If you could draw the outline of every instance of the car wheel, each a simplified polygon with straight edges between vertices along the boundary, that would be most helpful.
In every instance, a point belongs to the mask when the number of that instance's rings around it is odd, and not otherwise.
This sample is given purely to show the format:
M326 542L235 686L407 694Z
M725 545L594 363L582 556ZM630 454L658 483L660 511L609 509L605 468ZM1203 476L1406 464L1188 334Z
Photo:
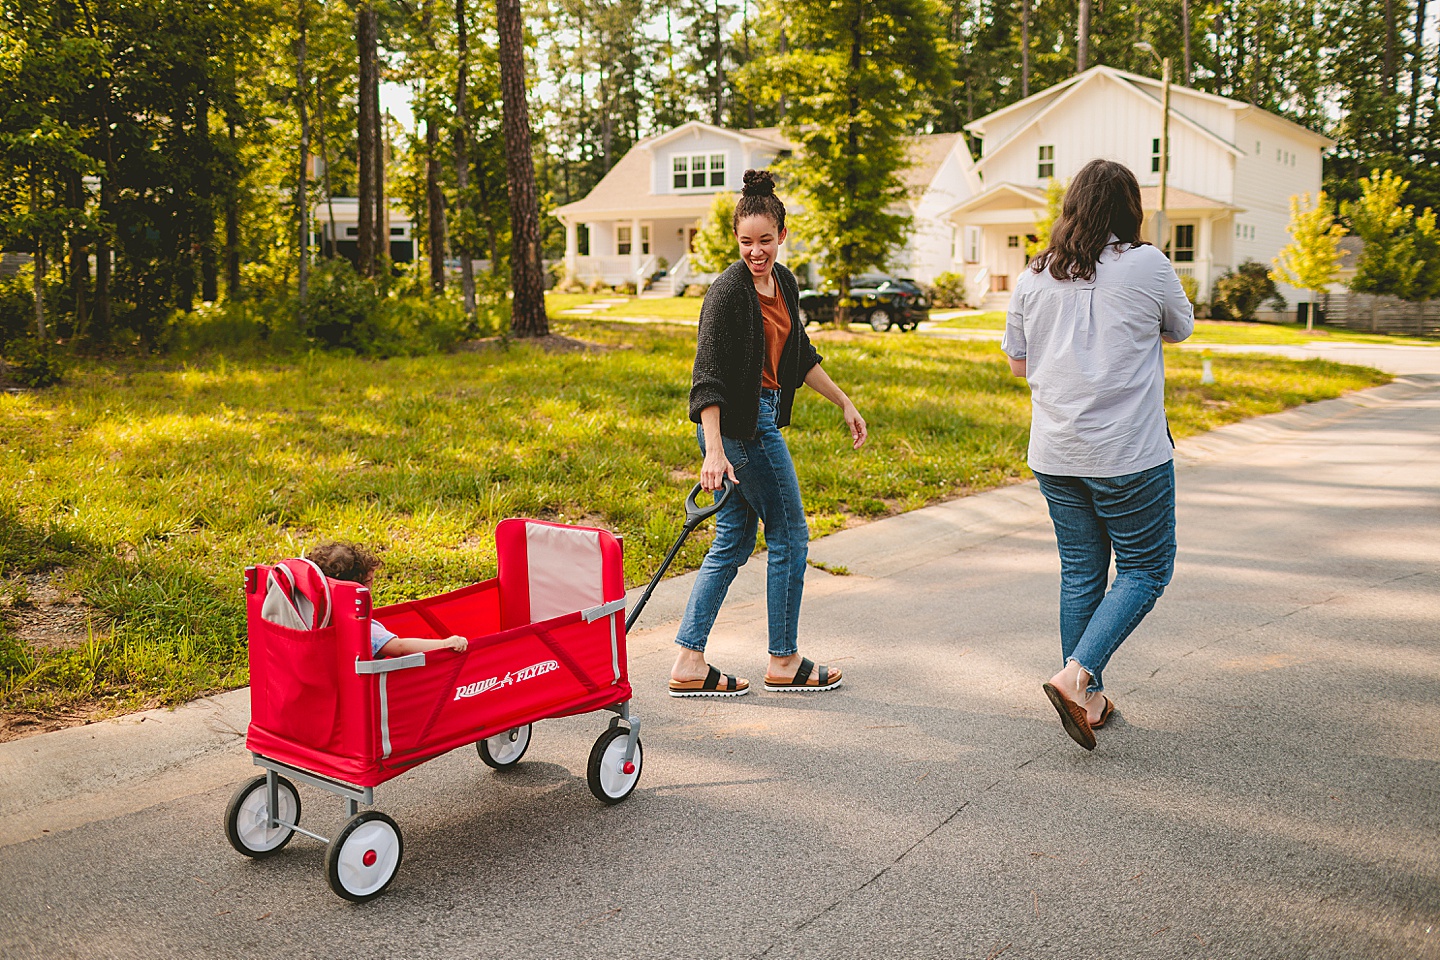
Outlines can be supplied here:
M883 332L889 329L893 323L892 319L888 310L882 307L877 307L871 311L868 317L868 321L873 330L877 332Z
M807 326L813 321L808 311L805 307L800 307L798 312L799 318L802 328Z

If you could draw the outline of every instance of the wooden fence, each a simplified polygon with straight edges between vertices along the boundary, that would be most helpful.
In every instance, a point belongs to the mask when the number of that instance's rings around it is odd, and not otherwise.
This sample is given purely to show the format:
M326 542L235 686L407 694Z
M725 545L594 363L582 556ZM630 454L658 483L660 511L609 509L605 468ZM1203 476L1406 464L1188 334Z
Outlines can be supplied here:
M1325 324L1359 331L1402 334L1440 335L1440 301L1408 302L1395 297L1344 292L1326 294L1322 306L1322 317Z

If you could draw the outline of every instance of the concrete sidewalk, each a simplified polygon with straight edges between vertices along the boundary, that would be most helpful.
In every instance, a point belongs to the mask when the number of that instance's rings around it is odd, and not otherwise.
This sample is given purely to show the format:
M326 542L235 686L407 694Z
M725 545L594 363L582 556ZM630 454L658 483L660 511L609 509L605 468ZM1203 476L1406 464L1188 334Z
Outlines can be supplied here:
M389 893L363 908L341 902L324 886L322 846L300 837L279 857L250 863L227 847L220 818L232 787L252 771L241 742L248 702L244 690L191 705L0 745L0 954L9 957L317 956L512 957L1440 957L1440 376L1408 376L1386 387L1218 430L1182 444L1178 462L1181 552L1173 586L1106 672L1120 714L1089 755L1065 738L1038 684L1057 667L1058 562L1043 502L1032 484L1017 485L866 525L812 543L811 557L849 575L809 572L801 650L847 670L842 690L806 697L757 693L732 701L675 701L663 695L675 623L693 577L663 583L629 643L646 753L643 781L630 801L602 809L584 787L584 758L603 721L590 716L543 723L519 768L497 776L462 750L377 789L377 802L405 831L405 862ZM763 560L743 569L710 645L714 663L757 680L764 664ZM339 802L303 787L304 825L327 834L342 821Z

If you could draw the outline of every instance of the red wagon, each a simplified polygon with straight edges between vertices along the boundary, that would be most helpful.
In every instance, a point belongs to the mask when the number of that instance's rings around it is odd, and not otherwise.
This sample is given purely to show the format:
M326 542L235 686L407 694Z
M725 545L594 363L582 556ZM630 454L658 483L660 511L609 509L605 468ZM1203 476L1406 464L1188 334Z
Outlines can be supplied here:
M438 596L372 610L370 591L356 583L328 580L299 561L247 568L245 581L253 711L246 744L265 773L240 786L224 815L227 837L238 851L254 858L276 853L298 832L327 843L326 873L334 892L359 903L383 893L398 869L403 845L399 828L387 814L357 807L373 803L373 787L452 749L475 743L482 761L495 768L511 767L525 755L534 721L600 710L615 712L590 753L586 779L593 794L606 804L622 801L636 788L643 762L639 719L631 712L626 650L625 596L621 544L604 530L526 520L505 520L496 529L498 577ZM398 636L442 638L456 633L470 640L466 652L442 651L376 659L371 656L370 624L372 615ZM300 797L292 780L326 790L346 800L347 821L331 840L300 827ZM313 614L313 629L292 629L262 615L278 589ZM694 510L684 533L716 509Z

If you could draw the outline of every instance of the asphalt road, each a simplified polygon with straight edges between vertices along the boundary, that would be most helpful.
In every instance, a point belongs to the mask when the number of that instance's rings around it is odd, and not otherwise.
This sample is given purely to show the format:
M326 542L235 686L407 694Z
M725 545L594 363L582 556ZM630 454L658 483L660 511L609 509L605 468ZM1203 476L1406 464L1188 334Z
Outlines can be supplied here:
M734 701L675 701L663 695L675 622L692 578L667 580L631 638L630 666L644 723L645 771L635 795L615 808L597 804L583 782L586 756L604 721L593 716L541 723L525 761L498 775L461 749L378 789L377 802L405 831L405 861L390 891L364 907L338 900L323 882L323 846L300 836L278 857L252 863L227 846L220 819L232 788L251 771L242 744L244 691L190 707L0 745L0 954L6 957L967 958L1440 958L1440 376L1413 375L1374 391L1231 427L1182 444L1178 467L1180 557L1172 587L1106 671L1119 712L1092 755L1065 738L1038 684L1057 667L1058 563L1044 505L1032 485L1019 485L853 529L812 544L812 557L850 573L809 572L801 649L846 669L840 691L805 697L757 692ZM714 663L758 680L764 664L763 559L744 568L710 646ZM341 823L341 802L305 787L303 824L323 833Z

